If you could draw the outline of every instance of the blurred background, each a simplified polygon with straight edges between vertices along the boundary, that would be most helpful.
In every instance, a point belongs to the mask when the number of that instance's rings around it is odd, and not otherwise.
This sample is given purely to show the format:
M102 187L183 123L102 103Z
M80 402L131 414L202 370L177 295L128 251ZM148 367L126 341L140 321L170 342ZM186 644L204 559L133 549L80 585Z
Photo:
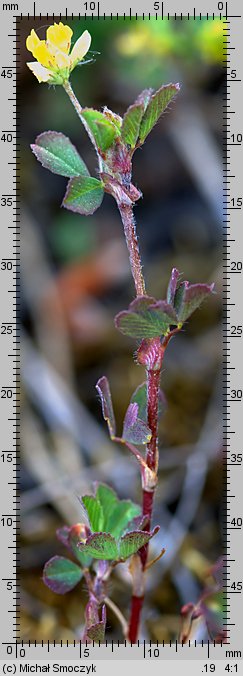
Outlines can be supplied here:
M160 531L151 546L151 558L158 555L163 546L167 554L149 571L141 638L168 642L177 638L180 630L180 610L184 603L197 601L210 578L208 572L221 554L220 514L221 510L221 322L222 122L222 92L224 77L222 66L222 22L218 20L186 21L120 20L67 21L74 31L74 42L85 28L93 35L89 57L94 62L81 65L72 75L72 85L81 104L98 109L105 105L122 115L143 88L180 81L182 91L134 157L134 183L143 191L143 199L136 205L135 213L147 287L150 295L163 299L172 266L176 266L190 282L215 282L217 294L193 315L185 330L170 343L165 362L162 383L168 406L160 424L160 466L154 513L154 524L160 524ZM44 586L41 578L44 562L55 554L66 554L54 534L59 526L83 521L78 496L91 490L93 480L105 481L115 489L121 498L141 499L140 479L136 461L123 449L110 443L95 389L96 379L105 374L109 377L119 431L132 393L144 379L143 369L135 364L132 357L136 344L114 330L113 317L135 297L121 224L114 200L107 194L100 209L91 217L82 217L60 208L67 180L50 173L38 164L29 147L39 133L48 129L62 131L77 147L93 175L96 171L95 153L63 89L38 83L25 65L33 57L26 51L25 40L33 25L40 38L44 39L48 22L22 19L22 36L21 109L22 139L22 364L22 531L21 538L22 594L21 640L58 641L80 637L87 594L82 585L64 597L55 595ZM111 596L127 618L131 590L128 570L125 565L116 567L110 590ZM121 638L120 628L114 615L108 610L107 640ZM208 637L201 623L197 629L197 637Z

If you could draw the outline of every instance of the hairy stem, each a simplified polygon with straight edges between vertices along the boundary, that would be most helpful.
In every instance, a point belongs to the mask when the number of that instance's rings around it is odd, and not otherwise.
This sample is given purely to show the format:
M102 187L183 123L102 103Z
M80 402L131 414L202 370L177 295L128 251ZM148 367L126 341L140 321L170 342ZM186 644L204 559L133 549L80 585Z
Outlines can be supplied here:
M133 209L132 205L117 202L123 224L127 247L129 252L130 263L132 275L134 280L137 297L146 294L145 283L143 275L140 255L138 241L136 231L136 225L133 213Z
M146 460L148 467L157 473L158 465L158 407L160 383L160 370L154 370L152 369L147 371L147 423L152 435L147 447Z
M158 407L161 369L156 370L150 369L147 372L147 422L152 434L151 439L147 447L146 458L146 462L148 467L156 477L158 465ZM132 596L130 620L129 625L129 631L128 635L131 642L136 642L138 635L141 613L143 605L143 596L141 592ZM149 486L146 482L146 476L143 491L143 516L147 516L146 530L150 531L151 525L153 505L155 489L155 485ZM144 575L147 562L149 545L148 544L140 549L139 553L143 574Z

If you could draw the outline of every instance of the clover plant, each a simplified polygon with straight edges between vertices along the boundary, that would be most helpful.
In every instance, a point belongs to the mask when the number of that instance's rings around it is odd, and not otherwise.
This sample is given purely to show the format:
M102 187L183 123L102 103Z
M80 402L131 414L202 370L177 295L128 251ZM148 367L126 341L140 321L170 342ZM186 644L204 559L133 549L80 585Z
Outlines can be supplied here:
M121 621L124 636L134 642L138 639L139 625L144 596L146 570L150 564L148 560L149 541L156 535L159 527L151 528L154 497L158 479L158 428L161 373L165 352L171 338L182 329L191 315L213 291L213 285L183 281L176 267L172 270L166 298L157 299L147 294L142 267L133 211L135 203L141 198L141 192L132 182L132 162L135 151L141 148L162 114L181 89L178 84L163 85L156 91L149 89L143 90L122 117L105 107L100 111L80 104L71 88L70 75L89 50L91 37L86 29L70 52L72 29L61 22L48 27L45 40L40 40L33 29L28 37L26 44L36 60L27 64L40 83L62 86L69 98L96 151L97 159L97 177L91 176L85 163L69 138L60 132L50 131L39 134L31 148L38 161L49 171L69 178L62 206L74 212L87 216L94 213L100 206L105 192L114 198L122 220L136 295L127 309L120 311L115 318L115 326L123 335L134 339L136 347L135 361L145 369L145 381L133 395L125 416L122 437L117 436L111 394L108 380L104 375L96 385L111 440L124 446L136 457L141 475L142 493L142 507L128 500L120 500L111 488L101 483L96 485L94 494L82 496L82 505L86 515L86 522L59 529L57 535L72 558L56 556L46 563L43 578L46 585L55 593L66 594L84 578L88 592L88 600L85 613L85 630L82 638L87 641L103 642L105 637L106 605L110 606ZM114 567L128 560L133 585L130 616L126 622L120 611L108 597L107 584Z

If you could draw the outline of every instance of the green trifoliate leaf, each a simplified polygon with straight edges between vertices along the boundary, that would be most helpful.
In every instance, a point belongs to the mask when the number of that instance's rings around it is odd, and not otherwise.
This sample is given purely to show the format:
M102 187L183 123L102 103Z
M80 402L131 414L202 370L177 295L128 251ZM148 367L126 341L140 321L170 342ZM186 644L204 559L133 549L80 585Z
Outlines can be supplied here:
M122 438L126 441L136 445L147 444L151 439L151 432L146 423L146 422L138 417L138 405L135 401L134 403L130 403L129 407L128 407L124 421Z
M43 582L54 592L60 594L64 594L72 590L78 583L81 579L83 574L81 568L76 564L64 557L54 556L45 565L43 573Z
M143 143L148 135L159 119L160 117L179 90L179 84L170 84L163 86L153 94L150 100L141 122L139 136L140 143Z
M101 204L103 199L104 191L102 182L95 178L83 176L79 176L71 179L68 183L66 193L62 203L62 206L72 211L85 215L90 215L94 213Z
M175 294L174 303L174 307L176 311L179 323L184 323L190 316L214 290L214 284L209 285L205 284L191 284L187 281L181 283Z
M89 495L82 497L82 502L88 517L91 531L94 533L101 532L108 534L116 538L122 535L126 530L128 525L136 516L141 515L141 508L130 500L119 500L114 491L104 484L96 484L96 491L95 496ZM85 542L87 537L86 533L81 539Z
M134 300L130 305L128 311L121 312L116 316L115 321L116 327L125 335L139 339L160 337L158 336L166 335L169 329L170 325L177 325L177 319L174 309L165 301L156 301L153 298L142 296Z
M120 133L117 124L116 125L104 114L99 111L93 109L85 108L82 111L82 117L85 121L93 137L98 150L105 151L112 145L114 140Z
M44 167L57 174L68 177L72 177L81 175L85 176L89 176L89 172L86 166L75 147L71 142L70 139L60 132L49 131L40 134L36 139L36 143L31 145L31 148L34 154Z

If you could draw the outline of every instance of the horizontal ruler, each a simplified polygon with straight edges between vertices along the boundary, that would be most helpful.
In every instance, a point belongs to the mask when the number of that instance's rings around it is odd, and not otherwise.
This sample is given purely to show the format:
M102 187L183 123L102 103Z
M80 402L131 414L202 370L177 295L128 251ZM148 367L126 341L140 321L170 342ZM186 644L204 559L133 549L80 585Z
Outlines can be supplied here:
M169 644L162 644L146 643L142 641L132 645L128 642L123 643L111 642L100 646L95 644L87 645L79 641L68 641L61 644L48 642L38 644L34 642L26 643L21 642L7 643L3 644L1 657L5 659L41 660L58 659L63 660L67 659L74 660L80 659L99 660L115 659L128 660L155 660L176 659L184 661L191 660L240 660L242 655L242 650L232 650L229 645L221 644L213 644L208 641L200 642L192 641L183 646L177 642Z

